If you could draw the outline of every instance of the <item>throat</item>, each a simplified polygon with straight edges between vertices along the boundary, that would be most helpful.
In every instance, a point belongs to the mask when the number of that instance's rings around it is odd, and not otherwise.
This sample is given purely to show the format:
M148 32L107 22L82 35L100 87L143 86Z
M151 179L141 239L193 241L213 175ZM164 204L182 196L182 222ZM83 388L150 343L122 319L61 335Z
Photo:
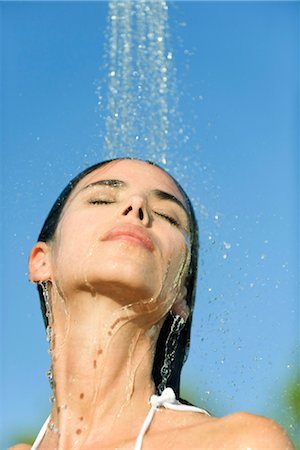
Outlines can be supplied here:
M149 408L149 398L156 391L152 378L152 369L155 347L160 328L156 325L142 325L121 308L109 311L100 306L107 303L93 299L88 302L81 303L78 310L78 302L74 301L66 314L54 307L53 316L52 361L53 391L54 399L48 431L48 439L58 439L58 449L80 448L84 445L95 443L103 445L112 439L114 429L118 429L119 436L127 440L135 436Z

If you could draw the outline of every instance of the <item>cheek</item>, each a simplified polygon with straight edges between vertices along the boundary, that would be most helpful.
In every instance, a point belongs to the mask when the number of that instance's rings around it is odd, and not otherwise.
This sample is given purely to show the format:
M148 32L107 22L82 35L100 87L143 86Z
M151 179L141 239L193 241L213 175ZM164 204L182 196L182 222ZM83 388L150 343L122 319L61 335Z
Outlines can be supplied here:
M95 215L95 212L92 208L88 211L82 211L74 209L71 214L70 212L63 217L58 225L55 237L56 244L56 250L58 254L63 251L67 254L80 254L81 252L83 258L89 247L95 243L99 237L108 226L106 217L101 217L99 213Z
M190 252L188 243L185 240L183 236L179 242L177 235L177 239L171 240L168 248L165 254L166 256L165 262L166 268L165 283L168 290L176 291L180 282L182 276L189 261L189 254Z
M72 274L74 275L76 269L80 272L89 255L92 251L93 246L95 246L99 232L98 228L95 222L85 217L81 217L77 215L76 218L72 217L65 217L60 223L56 231L52 254L54 268L57 277L63 277Z

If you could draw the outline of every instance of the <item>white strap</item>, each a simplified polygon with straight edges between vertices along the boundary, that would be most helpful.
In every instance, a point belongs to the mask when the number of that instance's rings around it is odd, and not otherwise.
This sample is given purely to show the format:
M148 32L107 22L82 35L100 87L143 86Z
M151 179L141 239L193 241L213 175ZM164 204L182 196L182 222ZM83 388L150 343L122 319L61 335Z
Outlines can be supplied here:
M48 424L50 420L50 414L49 416L46 420L38 434L31 448L31 450L38 450L38 447L42 440L46 432Z
M152 405L149 411L143 424L139 434L136 440L134 450L141 450L144 436L148 429L150 425L156 410L156 407Z
M185 411L198 412L203 413L209 416L211 415L203 409L194 406L188 405L184 405L177 401L174 391L170 388L165 388L160 396L154 395L151 396L150 401L151 407L142 426L141 430L137 438L135 445L134 450L142 450L142 445L143 439L150 425L156 410L158 407L163 406L168 409Z
M136 440L134 450L141 450L142 448L143 439L151 423L156 410L162 406L168 409L175 410L183 411L198 412L203 413L209 416L211 415L203 409L194 406L188 405L184 405L177 401L175 394L172 388L165 388L161 395L152 395L150 400L151 407L146 417L139 434ZM48 424L50 420L50 415L43 425L34 442L30 450L38 450L38 447L42 440L46 432Z

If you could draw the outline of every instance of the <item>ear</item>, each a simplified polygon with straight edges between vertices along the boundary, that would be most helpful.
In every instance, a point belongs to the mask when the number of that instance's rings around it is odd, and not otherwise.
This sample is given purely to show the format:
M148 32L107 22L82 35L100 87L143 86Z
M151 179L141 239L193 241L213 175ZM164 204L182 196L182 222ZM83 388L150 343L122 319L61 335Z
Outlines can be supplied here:
M49 245L44 242L38 242L32 249L29 258L29 277L30 281L36 283L40 281L45 281L51 279L51 270L50 249Z
M178 315L182 317L185 321L187 320L190 314L190 309L186 302L187 290L185 286L183 285L177 298L174 303L172 307L172 311L174 315Z

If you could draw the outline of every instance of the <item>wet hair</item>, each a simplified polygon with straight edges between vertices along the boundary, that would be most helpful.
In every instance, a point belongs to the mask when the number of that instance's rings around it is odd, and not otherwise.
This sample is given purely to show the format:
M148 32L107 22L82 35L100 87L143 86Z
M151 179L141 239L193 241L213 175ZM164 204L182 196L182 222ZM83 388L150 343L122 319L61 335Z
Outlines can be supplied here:
M167 385L173 389L177 396L179 396L180 378L182 367L187 358L188 354L193 311L195 299L197 272L198 250L198 227L191 201L179 183L167 172L166 173L173 181L183 196L188 209L189 217L191 256L189 266L187 272L185 284L187 291L186 301L191 311L190 315L181 331L177 347L171 369L171 373L168 379ZM78 183L87 175L97 169L114 161L133 158L119 158L104 161L93 165L87 168L81 172L68 183L55 202L50 211L39 234L38 241L49 242L54 239L55 234L62 212L71 193ZM166 342L170 332L173 321L172 315L168 314L164 322L159 335L156 347L152 372L153 379L156 387L160 384L162 379L161 370L165 357L165 350ZM45 325L48 326L48 322L42 288L38 283L41 308ZM165 172L159 165L150 161L142 161L159 168Z

